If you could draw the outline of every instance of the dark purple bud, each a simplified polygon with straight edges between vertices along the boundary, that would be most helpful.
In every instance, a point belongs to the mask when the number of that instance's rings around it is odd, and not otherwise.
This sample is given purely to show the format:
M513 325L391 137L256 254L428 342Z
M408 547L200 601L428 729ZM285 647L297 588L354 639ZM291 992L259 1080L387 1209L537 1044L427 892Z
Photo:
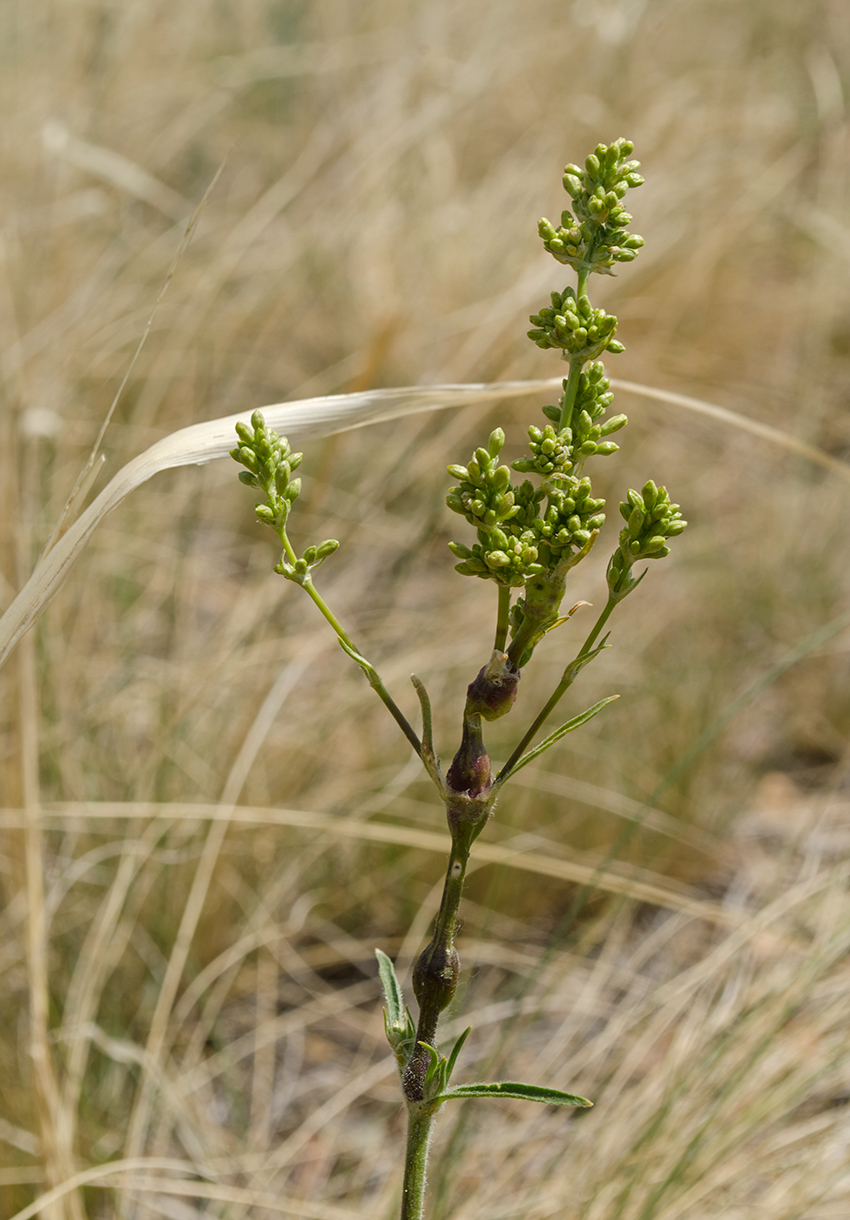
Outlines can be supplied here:
M467 698L464 716L478 715L489 721L498 719L509 711L515 701L520 674L508 667L507 654L496 649L487 665L482 668L467 690Z
M461 745L454 758L446 777L450 791L476 796L489 787L491 782L491 770L490 761L483 744L480 716L478 713L464 717L463 733Z

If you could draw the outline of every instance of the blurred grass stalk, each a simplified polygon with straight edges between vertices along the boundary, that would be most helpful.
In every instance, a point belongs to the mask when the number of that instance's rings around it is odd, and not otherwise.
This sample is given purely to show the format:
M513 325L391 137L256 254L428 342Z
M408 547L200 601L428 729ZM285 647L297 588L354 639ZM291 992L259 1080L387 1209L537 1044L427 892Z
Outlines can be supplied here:
M635 625L656 635L642 668L614 654L598 682L631 690L559 772L539 768L470 880L467 927L482 1074L558 1072L593 1092L598 1107L572 1126L569 1177L551 1119L506 1108L482 1135L467 1114L438 1131L448 1193L435 1201L438 1220L555 1220L569 1199L577 1220L757 1220L842 1220L847 1214L847 779L850 696L846 635L834 635L786 670L667 787L623 859L599 871L621 828L734 700L848 606L846 459L848 440L848 31L841 4L591 3L546 13L511 0L492 6L337 1L59 5L11 0L0 8L3 192L0 261L0 599L7 610L56 522L128 365L191 210L231 147L227 165L103 440L111 472L178 430L267 403L391 385L525 382L550 369L514 335L549 278L526 222L549 206L551 165L616 128L632 132L653 175L636 212L648 248L633 276L610 282L610 304L635 340L621 362L624 379L709 401L826 454L831 471L692 413L631 412L639 442L664 419L670 485L687 489L692 558L666 577L670 613ZM231 540L240 493L217 463L141 485L94 533L82 561L2 674L0 936L0 1215L107 1216L122 1191L134 1216L273 1215L333 1220L392 1216L397 1108L370 958L375 937L407 963L437 897L439 834L402 751L387 765L390 733L354 673L342 694L360 730L333 734L322 707L339 671L296 603L267 578L264 544ZM479 601L446 570L447 525L426 475L488 425L486 405L383 424L324 443L306 477L344 508L330 527L353 558L333 587L394 690L408 680L390 661L404 637L435 699L461 677ZM598 876L587 917L564 933L571 891ZM256 758L231 820L222 795L246 751ZM298 686L299 717L276 716L308 655L315 700ZM381 578L360 539L378 529L390 562ZM129 1157L130 1117L144 1088L151 1108ZM418 575L408 565L414 531L434 562ZM377 592L393 613L381 629L364 609ZM456 632L435 636L450 606ZM600 596L601 567L584 596Z

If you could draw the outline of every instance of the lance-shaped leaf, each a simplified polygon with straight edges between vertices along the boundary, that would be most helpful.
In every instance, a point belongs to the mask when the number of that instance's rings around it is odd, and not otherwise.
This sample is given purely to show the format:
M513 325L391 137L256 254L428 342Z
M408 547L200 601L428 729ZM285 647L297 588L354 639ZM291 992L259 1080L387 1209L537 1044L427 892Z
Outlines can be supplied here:
M567 734L582 726L594 717L607 705L620 697L615 695L607 697L564 724L532 750L522 756L511 770L499 778L503 782L518 771L543 753Z
M380 980L387 1009L387 1014L391 1025L402 1025L404 1021L404 1002L402 990L397 978L393 963L389 957L379 949L375 950L378 963Z
M585 1098L548 1087L531 1085L519 1082L491 1082L487 1083L471 1083L450 1088L434 1098L435 1102L476 1097L500 1097L534 1101L545 1104L586 1108L590 1107L594 1104Z

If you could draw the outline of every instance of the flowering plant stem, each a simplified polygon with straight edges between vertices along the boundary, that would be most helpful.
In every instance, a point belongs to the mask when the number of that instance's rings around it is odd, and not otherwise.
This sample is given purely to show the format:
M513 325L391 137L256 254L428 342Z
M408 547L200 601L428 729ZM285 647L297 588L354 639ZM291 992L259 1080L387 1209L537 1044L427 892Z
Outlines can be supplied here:
M408 1126L405 1156L405 1163L400 1220L421 1220L424 1214L424 1205L428 1158L434 1115L429 1109L420 1103L412 1103L408 1101Z
M563 180L576 214L564 210L558 229L545 219L538 226L546 250L576 273L577 285L551 294L551 304L532 316L529 337L541 348L557 348L569 367L559 404L545 407L546 427L530 426L528 454L512 463L513 470L537 478L513 484L510 469L498 463L506 435L497 427L466 464L447 468L459 483L448 492L447 505L476 529L475 544L450 543L461 574L495 582L498 591L493 652L467 687L459 746L445 775L433 746L431 705L422 681L412 678L421 708L423 729L421 741L370 662L361 654L313 584L312 573L339 545L333 539L307 548L299 558L287 534L288 517L301 485L292 475L302 458L254 412L250 425L237 424L238 445L231 454L244 468L240 480L264 493L265 502L255 506L258 519L273 528L283 549L276 571L305 590L336 634L342 649L357 663L419 757L445 808L452 846L432 937L414 964L412 984L419 1011L414 1023L390 958L377 950L387 1038L397 1061L408 1121L400 1220L423 1220L427 1161L433 1120L446 1102L467 1097L510 1097L570 1107L590 1106L585 1098L547 1086L510 1081L449 1084L469 1028L446 1056L436 1048L439 1019L454 998L461 969L456 942L460 904L471 848L492 814L502 787L516 772L598 714L615 696L609 696L580 712L533 746L548 717L587 665L609 646L604 630L615 607L638 586L646 572L632 576L634 563L668 555L667 540L682 532L686 524L664 488L648 480L640 492L630 490L619 508L625 524L607 567L608 600L547 701L495 776L484 743L483 724L510 713L523 671L543 637L568 622L585 601L561 613L569 573L592 551L605 520L604 500L594 498L584 467L589 458L614 454L619 447L609 438L627 423L624 415L606 416L612 397L599 355L624 350L615 337L617 318L591 305L586 291L591 273L611 274L615 263L633 261L644 241L627 229L631 219L621 203L628 190L642 184L629 140L598 146L581 168L568 164Z

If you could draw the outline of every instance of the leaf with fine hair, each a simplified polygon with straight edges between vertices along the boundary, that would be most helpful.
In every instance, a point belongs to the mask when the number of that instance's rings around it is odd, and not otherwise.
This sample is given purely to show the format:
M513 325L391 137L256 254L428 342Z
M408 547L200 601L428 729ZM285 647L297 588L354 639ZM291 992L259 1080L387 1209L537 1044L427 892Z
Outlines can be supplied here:
M456 1086L446 1090L434 1099L435 1102L476 1097L500 1097L534 1101L544 1104L589 1108L594 1104L585 1098L543 1086L538 1086L515 1082L489 1082L487 1083L473 1083Z
M458 1058L461 1049L471 1031L471 1027L468 1027L458 1038L449 1056L447 1063L446 1080L450 1079Z
M397 978L393 963L389 957L379 949L374 950L378 961L379 974L389 1020L392 1025L401 1025L404 1020L404 1002L402 990Z

